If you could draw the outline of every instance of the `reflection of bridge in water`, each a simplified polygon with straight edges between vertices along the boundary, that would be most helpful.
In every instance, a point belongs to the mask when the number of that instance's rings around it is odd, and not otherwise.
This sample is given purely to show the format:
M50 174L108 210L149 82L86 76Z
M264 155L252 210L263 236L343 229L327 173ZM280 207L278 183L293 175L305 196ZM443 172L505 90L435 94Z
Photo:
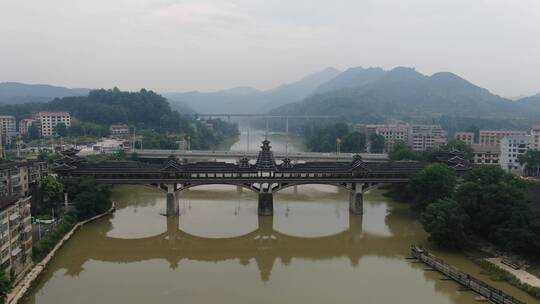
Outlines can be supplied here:
M407 248L410 244L410 238L407 234L410 221L394 221L398 225L390 228L393 236L384 237L362 232L362 216L349 214L349 229L333 235L318 237L301 237L288 235L273 229L273 217L258 217L258 229L241 236L222 238L208 238L194 235L183 231L179 229L179 217L166 217L167 227L165 232L155 236L136 239L125 239L107 236L107 232L112 228L112 222L108 219L108 225L92 225L83 231L95 233L99 236L91 243L80 242L73 248L74 252L70 255L71 265L79 265L73 269L68 269L68 273L77 273L81 271L84 263L89 259L101 261L123 263L159 259L167 260L171 268L177 268L182 260L209 261L213 262L231 260L238 260L240 264L245 266L254 261L259 269L261 280L266 281L270 279L272 269L277 259L287 266L294 259L318 260L344 257L348 258L353 266L358 264L362 256L371 255L403 258L396 252L395 247ZM387 245L392 241L392 246Z

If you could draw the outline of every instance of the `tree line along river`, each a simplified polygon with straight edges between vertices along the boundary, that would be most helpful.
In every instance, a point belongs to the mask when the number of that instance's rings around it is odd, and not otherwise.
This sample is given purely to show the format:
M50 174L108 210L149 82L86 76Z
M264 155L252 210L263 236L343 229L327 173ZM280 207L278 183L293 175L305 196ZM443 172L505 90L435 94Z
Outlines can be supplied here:
M181 215L177 218L167 218L159 214L165 211L165 196L159 191L139 186L116 186L112 195L118 209L115 213L83 227L61 250L27 297L26 303L50 304L55 303L285 303L477 303L474 293L461 291L455 282L444 280L437 272L425 271L426 265L406 261L411 243L428 246L427 234L406 205L397 203L384 196L382 190L373 190L364 196L364 216L350 215L348 209L348 193L336 187L324 185L309 185L278 192L274 200L275 212L273 217L257 217L257 195L248 191L238 192L235 186L198 186L180 194ZM540 303L525 293L505 283L490 281L472 261L463 255L434 251L437 255L453 265L528 303ZM250 132L250 150L255 150L264 136L261 132ZM283 136L275 135L270 137L275 150L284 150L286 140ZM245 134L230 149L246 150L247 138ZM290 151L303 149L301 143L295 138L288 145Z

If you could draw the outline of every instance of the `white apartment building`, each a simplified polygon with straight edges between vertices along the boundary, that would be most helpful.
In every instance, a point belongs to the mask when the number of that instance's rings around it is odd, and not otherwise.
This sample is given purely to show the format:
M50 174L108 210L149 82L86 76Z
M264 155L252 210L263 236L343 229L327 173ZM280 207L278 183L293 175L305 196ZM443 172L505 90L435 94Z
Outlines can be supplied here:
M520 175L523 174L523 166L519 165L518 158L519 156L525 154L530 147L531 136L527 135L510 135L502 138L500 142L500 165L503 170Z
M2 138L2 144L7 144L11 143L11 139L17 134L16 125L16 120L15 116L9 115L0 115L0 134Z
M21 277L24 273L32 264L32 237L31 210L30 197L21 198L15 196L11 197L0 197L0 267L8 276L15 275L11 279L16 280Z
M455 135L455 139L463 142L469 145L473 145L474 143L475 132L456 132Z
M32 114L32 118L38 122L40 126L41 132L41 137L48 137L52 136L56 134L56 128L57 124L62 123L69 127L71 126L71 118L69 113L65 112L37 112Z
M19 134L23 136L27 135L30 127L36 121L33 119L27 118L19 121Z
M525 131L501 130L480 130L479 133L479 142L477 142L481 145L499 145L502 139L507 136L513 136L515 135L520 136L529 134L527 133L529 132Z
M396 144L401 143L408 144L409 140L409 129L410 129L409 125L380 125L376 128L375 133L384 137L385 145L385 151L389 152L393 151Z
M424 151L442 146L447 143L447 132L442 129L440 125L412 125L410 134L409 139L409 145L413 151Z
M531 149L540 150L540 125L536 125L532 127L530 135L531 135L530 147Z
M500 153L501 153L500 148L501 147L497 145L493 146L474 144L471 146L473 150L473 163L480 165L499 165Z

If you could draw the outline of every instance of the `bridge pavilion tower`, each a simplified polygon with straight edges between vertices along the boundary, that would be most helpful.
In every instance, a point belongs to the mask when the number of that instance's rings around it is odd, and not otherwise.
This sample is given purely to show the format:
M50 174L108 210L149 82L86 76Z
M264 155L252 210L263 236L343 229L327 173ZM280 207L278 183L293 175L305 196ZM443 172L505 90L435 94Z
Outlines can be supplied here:
M266 138L262 143L261 149L259 152L257 160L255 165L257 170L258 177L273 177L275 173L276 169L276 164L273 153L271 150L270 142ZM273 202L272 183L264 183L260 185L260 191L258 195L258 214L261 216L273 216Z

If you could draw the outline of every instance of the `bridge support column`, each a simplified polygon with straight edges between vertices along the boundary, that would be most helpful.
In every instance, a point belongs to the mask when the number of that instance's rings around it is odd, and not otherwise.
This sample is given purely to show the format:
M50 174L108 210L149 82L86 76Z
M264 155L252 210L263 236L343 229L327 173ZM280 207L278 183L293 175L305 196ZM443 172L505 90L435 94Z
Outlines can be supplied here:
M362 184L360 183L355 183L357 184L353 184L353 190L351 191L350 198L350 213L359 215L363 214L363 199Z
M261 216L272 216L273 214L273 194L270 192L260 192L258 196L258 215Z
M179 214L179 203L177 199L176 200L175 189L176 191L175 186L174 184L167 184L167 200L166 215L169 216L178 216Z
M243 191L243 187L239 186L237 186L237 194L241 194Z
M294 194L298 194L298 187L296 184L294 187L293 185Z

